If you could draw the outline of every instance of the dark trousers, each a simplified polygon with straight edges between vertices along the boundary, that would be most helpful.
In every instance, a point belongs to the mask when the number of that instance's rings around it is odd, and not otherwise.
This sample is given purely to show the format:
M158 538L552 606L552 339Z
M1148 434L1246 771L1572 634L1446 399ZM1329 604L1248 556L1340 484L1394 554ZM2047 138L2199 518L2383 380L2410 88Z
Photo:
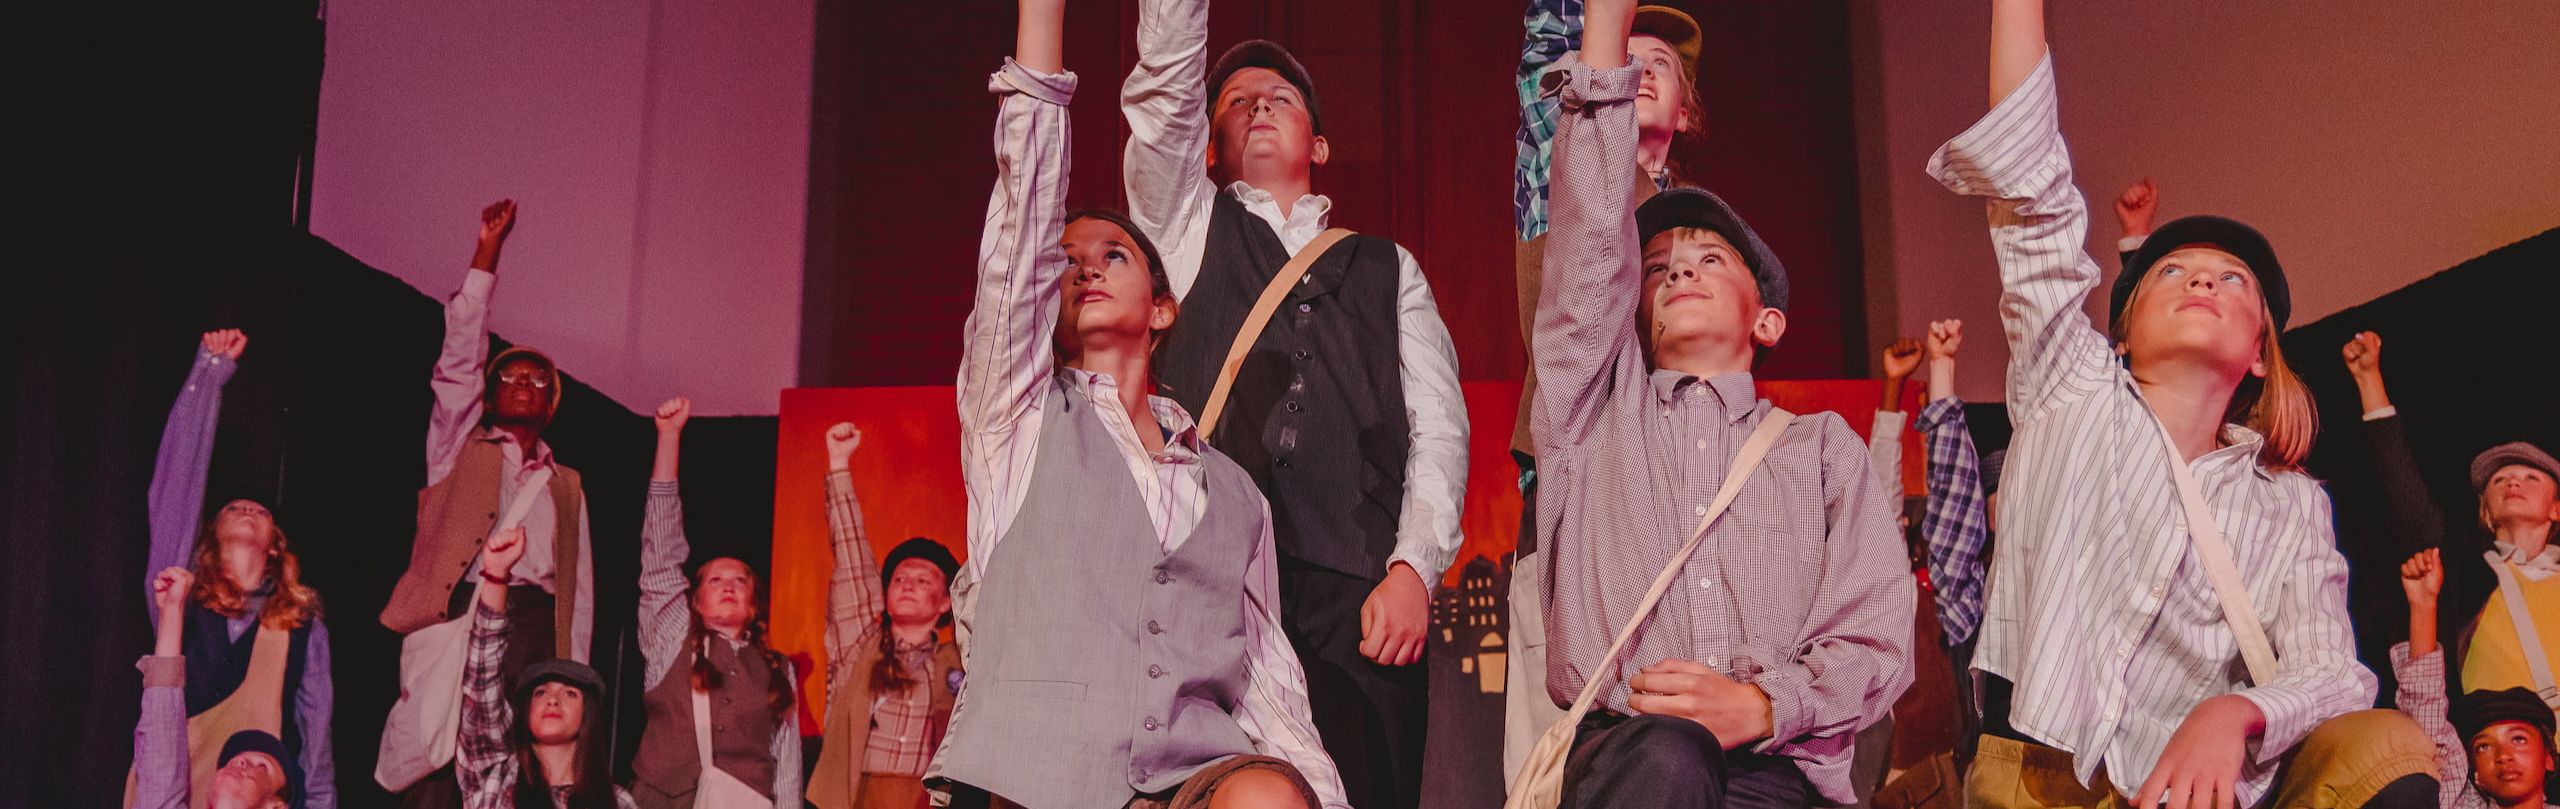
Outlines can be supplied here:
M554 614L555 599L551 594L533 586L517 585L509 588L507 645L500 663L501 676L510 694L518 674L533 663L554 658L557 635ZM402 809L458 809L461 804L460 787L451 766L439 769L401 793L399 803ZM469 616L475 589L466 582L449 599L447 618Z
M1364 809L1408 809L1419 805L1428 689L1426 662L1402 666L1382 666L1361 655L1361 609L1378 582L1283 557L1277 565L1283 627L1307 674L1310 706L1324 747L1339 771L1351 804Z
M1738 751L1726 752L1711 732L1692 720L1653 715L1625 716L1594 711L1582 720L1566 764L1560 809L1583 807L1717 809L1807 809L1816 795L1800 770L1788 759Z

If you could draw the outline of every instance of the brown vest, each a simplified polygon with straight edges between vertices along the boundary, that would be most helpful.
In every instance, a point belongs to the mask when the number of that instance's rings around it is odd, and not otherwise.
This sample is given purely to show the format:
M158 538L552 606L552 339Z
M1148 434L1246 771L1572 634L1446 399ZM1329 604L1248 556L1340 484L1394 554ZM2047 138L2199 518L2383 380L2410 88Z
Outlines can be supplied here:
M771 745L781 720L770 707L768 687L771 670L762 654L750 648L733 648L731 643L715 637L709 644L712 663L722 674L721 687L709 693L710 715L715 727L710 735L714 762L720 769L771 798L776 768ZM655 687L642 694L646 727L633 760L635 802L645 809L681 809L692 806L701 773L693 720L692 669L696 648L688 648L674 659Z
M870 674L882 656L874 633L866 637L872 642L855 645L859 649L842 682L833 683L823 727L823 741L815 769L810 775L806 798L820 809L853 809L871 730L870 711L873 704ZM941 736L947 730L953 698L952 673L962 669L954 644L938 643L934 650L927 679L917 685L928 690L930 705L926 749L939 749Z
M415 536L408 567L398 581L379 619L387 628L404 635L443 621L454 590L498 521L505 477L503 450L495 433L483 427L465 445L451 473L420 491ZM583 490L576 470L555 462L548 486L556 517L554 540L556 657L569 658L576 633L572 625L578 588L579 520Z

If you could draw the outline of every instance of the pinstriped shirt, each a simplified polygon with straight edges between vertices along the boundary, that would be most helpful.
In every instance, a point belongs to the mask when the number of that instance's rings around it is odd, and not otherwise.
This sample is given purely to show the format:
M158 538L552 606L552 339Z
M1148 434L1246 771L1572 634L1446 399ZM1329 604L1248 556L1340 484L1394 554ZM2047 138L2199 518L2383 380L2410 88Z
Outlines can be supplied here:
M1698 662L1761 688L1772 703L1773 734L1753 749L1793 759L1828 803L1854 802L1848 769L1854 734L1880 718L1911 680L1909 653L1916 597L1894 514L1866 446L1836 413L1816 414L1791 424L1720 518L1615 667L1603 667L1604 654L1673 553L1686 543L1746 439L1769 413L1747 372L1703 378L1647 367L1633 317L1642 288L1632 211L1637 67L1595 72L1570 56L1548 77L1563 106L1554 146L1552 222L1533 336L1538 385L1531 422L1541 454L1538 518L1547 578L1548 696L1565 704L1594 676L1611 681L1598 706L1629 714L1627 679L1640 669L1669 658Z
M1123 407L1112 376L1057 365L1052 335L1058 312L1059 286L1069 263L1062 249L1069 139L1067 104L1075 89L1075 74L1041 74L1009 60L989 81L989 90L1000 98L995 141L999 169L978 254L978 275L973 309L965 324L964 359L956 381L962 436L962 468L970 516L967 559L953 590L964 662L975 603L974 590L1014 520L1042 516L1020 514L1033 480L1047 393L1055 386L1095 404L1094 413L1122 454L1161 547L1170 554L1200 525L1208 501L1202 450L1193 418L1171 399L1150 395L1147 405L1166 436L1161 452L1149 452ZM1261 535L1240 586L1245 590L1248 689L1234 717L1259 751L1287 760L1305 776L1328 807L1347 807L1339 777L1318 738L1306 697L1305 674L1280 625L1272 522L1266 504L1258 522Z
M2335 546L2328 498L2315 481L2297 471L2271 471L2255 461L2263 439L2246 428L2225 424L2219 447L2188 464L2231 549L2250 599L2280 660L2272 682L2249 684L2233 635L2192 545L2161 431L2129 372L2081 308L2099 281L2099 267L2083 252L2089 215L2057 125L2054 73L2049 56L2014 93L1930 159L1929 172L1957 193L1987 198L1990 232L2001 272L2003 325L2011 351L2005 390L2015 430L2003 476L2000 549L1991 559L1987 610L1974 666L2015 683L2011 720L2016 730L2075 755L2076 775L2087 785L2102 764L2117 791L2128 792L2146 780L2172 733L2199 702L2237 692L2265 713L2265 732L2251 744L2238 789L2241 805L2253 804L2269 792L2280 757L2321 721L2372 705L2376 680L2357 660L2345 605L2346 565Z

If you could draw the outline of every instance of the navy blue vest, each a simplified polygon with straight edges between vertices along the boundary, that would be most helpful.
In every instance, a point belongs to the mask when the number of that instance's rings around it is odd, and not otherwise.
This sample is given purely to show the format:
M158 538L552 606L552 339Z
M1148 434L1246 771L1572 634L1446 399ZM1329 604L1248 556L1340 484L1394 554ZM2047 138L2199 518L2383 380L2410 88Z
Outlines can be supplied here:
M1401 383L1397 312L1401 262L1394 242L1353 235L1320 257L1275 313L1242 364L1211 443L1249 473L1272 506L1278 550L1283 556L1372 581L1383 578L1399 524L1410 436ZM1224 191L1216 194L1199 274L1154 365L1165 394L1199 416L1236 332L1269 281L1290 257L1270 225Z
M243 684L260 629L253 624L235 640L230 637L227 618L190 599L186 608L183 651L186 668L186 711L191 718L226 700ZM283 763L297 809L302 806L306 793L301 762L304 740L296 710L300 686L304 678L311 627L319 619L315 613L304 625L289 632L290 644L280 697L281 737L289 756ZM253 608L264 605L262 600L252 599Z

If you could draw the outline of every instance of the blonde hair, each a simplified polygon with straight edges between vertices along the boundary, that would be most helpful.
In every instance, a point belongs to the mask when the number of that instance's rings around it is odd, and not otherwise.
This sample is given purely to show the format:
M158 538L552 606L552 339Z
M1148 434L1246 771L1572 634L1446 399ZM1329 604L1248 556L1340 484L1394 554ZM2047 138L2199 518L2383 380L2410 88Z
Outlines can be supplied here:
M2263 378L2246 377L2232 395L2222 420L2241 424L2263 436L2257 461L2271 471L2298 471L2301 460L2309 454L2318 431L2318 414L2310 390L2286 362L2274 318L2261 295L2262 326L2260 359L2267 370ZM2129 341L2130 321L2149 284L2138 283L2112 327L2112 340L2121 345Z
M299 629L315 617L319 607L316 592L301 582L297 555L290 551L284 531L270 520L268 533L269 547L264 572L266 580L273 583L273 590L260 609L259 620L263 627L282 630ZM192 556L191 567L194 578L194 601L207 609L228 618L245 616L247 595L224 573L220 556L220 541L214 529L220 517L218 511L214 518L207 520L199 534Z

